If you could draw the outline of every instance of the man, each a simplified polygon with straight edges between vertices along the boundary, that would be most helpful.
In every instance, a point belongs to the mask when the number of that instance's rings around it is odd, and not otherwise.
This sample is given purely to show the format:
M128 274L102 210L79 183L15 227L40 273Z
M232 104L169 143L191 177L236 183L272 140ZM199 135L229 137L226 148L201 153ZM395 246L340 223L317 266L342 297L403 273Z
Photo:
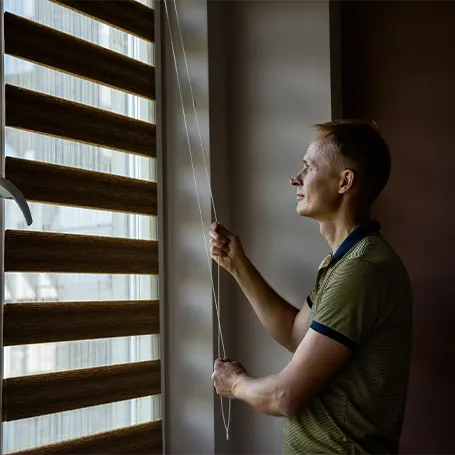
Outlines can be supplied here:
M303 161L303 169L290 181L297 191L297 211L299 215L317 220L321 231L333 252L320 264L315 285L300 311L285 301L269 286L246 256L238 238L221 225L213 224L211 231L211 256L236 279L263 325L273 338L293 353L292 361L280 372L267 377L252 378L241 365L228 359L216 359L212 380L219 395L242 400L264 414L285 417L282 432L284 454L342 453L348 454L367 453L374 454L397 453L405 406L411 350L412 302L410 282L401 260L379 232L379 223L370 219L370 208L388 181L391 165L388 147L375 125L356 120L341 120L317 125L318 137L310 144Z

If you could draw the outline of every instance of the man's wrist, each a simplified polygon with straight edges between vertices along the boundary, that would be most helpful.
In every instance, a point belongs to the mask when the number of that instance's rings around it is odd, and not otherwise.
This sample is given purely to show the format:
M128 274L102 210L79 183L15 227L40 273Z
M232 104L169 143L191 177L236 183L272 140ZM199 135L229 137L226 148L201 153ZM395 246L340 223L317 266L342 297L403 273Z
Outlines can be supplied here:
M235 399L237 399L241 400L244 395L244 391L247 383L250 378L247 374L239 374L234 382L232 390L232 393Z
M239 282L249 273L249 269L251 266L251 264L249 260L245 255L241 260L239 260L237 264L234 265L232 272L233 277Z

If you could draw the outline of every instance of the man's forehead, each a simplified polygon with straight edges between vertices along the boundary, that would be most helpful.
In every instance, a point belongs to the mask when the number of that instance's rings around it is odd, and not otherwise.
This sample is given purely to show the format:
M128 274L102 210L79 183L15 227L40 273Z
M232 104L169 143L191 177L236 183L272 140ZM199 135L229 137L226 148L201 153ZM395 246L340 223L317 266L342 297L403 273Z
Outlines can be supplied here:
M325 156L331 145L331 141L327 140L327 138L319 137L312 141L309 145L306 153L304 157L304 161L311 162L309 161L314 161Z

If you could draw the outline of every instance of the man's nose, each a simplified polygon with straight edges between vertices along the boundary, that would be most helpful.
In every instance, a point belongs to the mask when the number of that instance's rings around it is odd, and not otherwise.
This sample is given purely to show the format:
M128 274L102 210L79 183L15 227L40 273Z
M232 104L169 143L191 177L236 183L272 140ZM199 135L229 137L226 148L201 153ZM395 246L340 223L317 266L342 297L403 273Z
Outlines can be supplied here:
M300 179L298 179L298 176L295 176L290 179L290 184L294 186L301 186Z

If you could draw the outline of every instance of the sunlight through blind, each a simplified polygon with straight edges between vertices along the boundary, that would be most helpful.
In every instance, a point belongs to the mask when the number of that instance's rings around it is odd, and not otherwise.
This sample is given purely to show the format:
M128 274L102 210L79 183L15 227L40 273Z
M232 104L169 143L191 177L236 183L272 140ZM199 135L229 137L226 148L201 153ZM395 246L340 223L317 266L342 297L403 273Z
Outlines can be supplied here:
M47 450L57 453L120 453L162 453L159 329L159 295L157 275L157 225L154 42L154 13L152 0L99 1L33 0L5 0L6 158L5 171L8 178L19 187L29 201L34 221L32 226L26 228L20 211L10 200L5 203L6 234L5 239L4 376L3 453L42 453Z

